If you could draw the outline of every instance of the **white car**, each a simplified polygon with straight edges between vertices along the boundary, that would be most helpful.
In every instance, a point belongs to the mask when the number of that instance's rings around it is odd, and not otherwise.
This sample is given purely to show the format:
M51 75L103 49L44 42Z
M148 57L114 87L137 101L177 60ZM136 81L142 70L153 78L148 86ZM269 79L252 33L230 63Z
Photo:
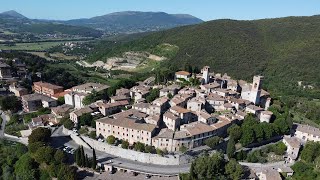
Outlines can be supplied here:
M67 146L63 148L63 151L68 152L71 148Z

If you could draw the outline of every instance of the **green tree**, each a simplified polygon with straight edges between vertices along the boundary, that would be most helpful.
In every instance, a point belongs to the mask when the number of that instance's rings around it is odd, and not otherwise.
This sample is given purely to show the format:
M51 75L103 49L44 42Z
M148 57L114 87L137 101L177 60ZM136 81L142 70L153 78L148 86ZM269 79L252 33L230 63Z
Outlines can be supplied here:
M35 160L39 163L41 164L42 163L50 164L50 162L52 162L54 158L54 152L55 152L53 148L49 146L43 146L45 147L40 147L36 152L34 155Z
M264 137L264 132L262 126L260 124L256 124L253 128L254 130L256 140L259 142L263 141Z
M107 137L107 143L110 144L114 144L116 140L116 138L112 135L111 135Z
M29 152L33 154L34 153L40 148L46 145L45 143L40 141L41 142L36 142L28 144L28 148Z
M164 153L161 149L157 148L156 151L157 154L161 156L165 155L164 154Z
M134 150L141 152L144 152L145 150L145 145L144 144L140 142L136 142L134 145Z
M213 136L215 137L211 137L205 140L204 143L208 146L213 149L215 146L219 144L222 139L222 138L218 136Z
M90 167L89 164L89 159L87 154L85 154L85 167Z
M95 149L93 149L93 153L92 164L92 168L95 169L96 169L97 164L96 157Z
M232 124L227 130L228 134L230 137L231 138L232 138L236 141L237 141L241 138L242 132L240 126L239 126L236 124Z
M65 163L67 161L67 157L63 151L59 149L55 152L54 157L55 161L58 163Z
M87 126L91 126L91 122L93 121L93 117L90 113L86 113L84 114L81 116L80 116L79 120L79 124L82 126L89 125Z
M275 131L273 125L269 124L265 122L264 122L259 125L262 127L265 139L269 139L273 137L275 135Z
M58 103L58 105L62 105L66 103L65 102L64 96L60 96L62 97L59 97L57 101Z
M81 163L81 150L80 145L75 152L75 157L76 163L78 166L82 166Z
M225 171L231 179L236 180L241 179L243 177L244 173L242 166L236 161L233 159L232 159L226 164L225 169Z
M160 94L160 90L156 88L155 89L151 89L149 94L146 98L147 102L149 103L153 101L157 98L158 98Z
M21 110L21 103L16 96L4 96L0 98L0 103L1 109L5 111L10 110L14 112L17 112L20 108Z
M226 149L227 153L227 154L229 158L233 158L234 156L235 150L236 152L235 146L235 142L233 138L230 138L227 145L227 151Z
M60 124L62 124L65 128L70 130L74 128L74 123L68 118L70 117L63 117L60 122Z
M315 165L315 167L318 169L316 170L320 170L320 156L317 156L314 161Z
M128 149L129 147L129 142L125 140L123 141L122 142L121 147L124 149Z
M254 142L255 138L253 129L250 127L246 127L242 129L242 136L240 140L240 143L243 145L241 146L246 146Z
M75 167L62 164L61 164L58 174L58 179L61 180L76 180L77 178L77 168Z
M179 149L179 151L183 153L187 152L188 148L187 150L187 147L183 146L180 146Z
M81 146L80 149L81 154L80 159L81 164L80 162L82 168L83 167L85 166L85 155L83 146Z
M48 143L50 139L51 133L50 129L45 128L41 127L38 128L32 131L31 135L28 138L28 140L29 144L37 142L41 142Z
M38 165L34 160L29 154L25 154L19 158L15 165L15 169L14 171L17 179L30 180L38 179L39 177Z
M154 147L155 146L151 146L147 145L145 147L145 153L154 153L156 151Z
M312 142L307 142L305 146L301 152L301 159L309 163L313 163L313 162L320 153L320 143Z

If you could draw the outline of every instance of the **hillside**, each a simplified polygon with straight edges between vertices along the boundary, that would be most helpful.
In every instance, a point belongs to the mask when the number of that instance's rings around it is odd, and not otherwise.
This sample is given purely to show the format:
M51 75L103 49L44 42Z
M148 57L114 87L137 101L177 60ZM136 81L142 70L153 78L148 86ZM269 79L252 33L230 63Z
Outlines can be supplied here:
M91 61L96 60L104 60L108 57L115 56L127 51L153 51L156 46L165 43L178 46L179 50L170 60L166 61L162 67L166 66L173 71L177 67L182 69L187 65L197 66L199 68L205 65L211 66L212 70L216 72L227 73L232 76L239 79L251 80L252 76L256 74L261 74L266 76L265 83L267 89L274 92L294 95L298 94L302 96L312 94L311 97L318 98L319 90L305 91L307 90L295 90L293 93L293 87L296 87L298 81L303 81L307 84L316 87L316 89L320 87L320 77L319 73L320 65L320 16L314 16L310 17L293 17L248 21L224 20L217 20L195 25L175 28L170 30L154 33L137 40L127 43L115 46L102 48L104 44L100 44L99 52L94 52L92 57L95 57L99 59L90 58Z
M110 33L135 33L140 32L155 31L184 25L197 24L203 22L203 21L197 18L190 15L182 14L169 14L162 12L146 12L128 11L123 12L118 12L95 17L87 19L77 19L66 21L62 21L60 22L69 25L84 26L92 28L100 29Z
M60 24L53 23L45 21L29 19L26 17L14 11L9 11L1 13L0 14L0 29L5 30L16 33L30 33L43 35L50 34L59 34L74 35L86 37L98 37L102 36L103 32L87 27L75 26Z

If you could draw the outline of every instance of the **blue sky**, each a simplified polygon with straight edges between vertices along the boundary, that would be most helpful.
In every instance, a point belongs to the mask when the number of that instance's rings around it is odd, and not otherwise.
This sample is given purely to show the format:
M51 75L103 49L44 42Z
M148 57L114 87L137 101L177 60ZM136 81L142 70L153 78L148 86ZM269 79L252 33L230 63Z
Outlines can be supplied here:
M183 13L190 14L205 20L209 20L225 18L244 20L292 16L306 16L320 14L320 0L218 0L137 0L0 0L0 12L11 10L15 10L30 18L49 19L57 19L62 20L78 18L86 18L113 12L130 10L139 11L160 11L170 13Z

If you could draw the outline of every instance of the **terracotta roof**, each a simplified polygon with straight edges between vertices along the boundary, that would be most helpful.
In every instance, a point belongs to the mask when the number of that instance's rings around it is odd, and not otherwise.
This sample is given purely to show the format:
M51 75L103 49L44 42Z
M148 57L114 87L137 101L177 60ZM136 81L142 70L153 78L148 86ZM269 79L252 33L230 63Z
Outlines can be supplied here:
M114 96L110 97L110 99L116 101L122 100L126 100L129 98L127 96L123 95L117 95L119 96Z
M230 103L225 103L224 106L226 108L232 108L234 106Z
M51 108L52 112L57 113L55 114L61 113L65 113L72 109L73 107L72 106L67 104L63 104L63 105Z
M70 93L67 91L62 91L64 92L57 93L52 96L54 98L58 99L59 97L63 97L64 95Z
M146 114L134 109L129 109L129 110L118 113L113 115L114 118L117 119L125 118L130 117L143 118L147 117L147 114Z
M197 115L200 116L205 119L208 119L212 117L209 113L204 110L199 111L201 112L197 112Z
M82 108L78 110L77 110L70 112L73 113L77 115L78 117L84 115L82 114L91 113L94 111L89 107L88 106L83 108Z
M305 133L311 134L316 136L320 136L320 131L319 129L308 125L296 124L297 128L296 127L296 131L299 131Z
M251 109L255 111L263 111L263 108L253 105L250 105L245 108Z
M216 128L200 122L195 122L187 124L184 128L189 134L193 136L195 135L202 134L202 133L214 131Z
M156 104L161 106L162 105L170 100L168 99L170 98L163 96L165 97L161 97L156 99L151 103L155 105L156 105Z
M63 87L61 86L55 85L50 83L44 82L38 81L40 82L34 82L34 86L35 85L43 87L50 89L63 89Z
M219 118L218 116L219 121L211 125L212 126L218 129L227 125L231 123L228 119L224 118L223 118L219 116Z
M174 106L170 108L171 113L172 112L183 113L189 113L190 111L190 110L183 108L179 106Z
M92 92L94 89L97 93L98 92L105 89L109 88L110 86L102 84L96 83L86 83L84 84L72 87L73 92L74 91L78 91L82 92L83 91L88 92Z
M296 148L300 148L301 144L300 140L297 138L296 137L284 136L284 140L292 147Z
M103 103L102 106L103 107L107 109L110 108L120 106L124 106L129 104L130 103L126 100L122 101L117 101L113 103L106 103L108 104Z
M162 138L169 139L173 139L174 135L174 131L171 130L167 128L163 128L163 130L162 128L158 135L154 137L155 139Z
M174 74L178 75L189 76L191 74L189 72L185 71L179 71Z
M176 121L180 119L180 117L176 115L171 112L168 111L164 113L163 116L164 117L165 117L171 120Z
M200 86L206 89L210 89L219 88L220 86L221 85L215 82L214 83L204 84L206 85L202 85Z
M133 107L136 108L140 109L143 108L149 108L150 107L150 103L136 103L138 104L134 104Z

